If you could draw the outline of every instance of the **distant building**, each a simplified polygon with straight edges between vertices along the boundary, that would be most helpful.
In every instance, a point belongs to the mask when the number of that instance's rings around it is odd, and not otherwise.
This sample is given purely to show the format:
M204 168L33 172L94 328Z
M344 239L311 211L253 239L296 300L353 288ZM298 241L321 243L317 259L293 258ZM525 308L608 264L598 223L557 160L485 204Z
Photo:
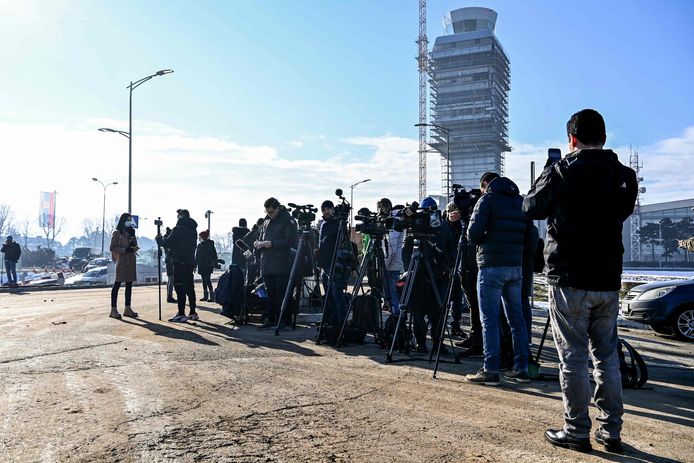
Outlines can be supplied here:
M508 139L508 94L510 87L510 62L494 33L497 13L491 9L474 7L451 11L449 21L453 34L436 38L430 57L431 117L432 123L449 130L448 160L445 130L432 129L434 142L430 145L442 155L442 192L446 190L446 185L459 184L469 188L479 188L479 178L484 172L492 171L504 174L504 153L510 151Z
M677 250L670 256L663 256L668 240L683 239L694 236L694 228L686 225L689 218L694 224L694 198L675 201L658 203L640 206L640 225L643 232L640 237L640 244L641 262L651 262L658 265L668 262L689 262L694 261L694 256L682 249ZM623 228L624 262L634 262L631 253L631 224L628 219L624 224Z

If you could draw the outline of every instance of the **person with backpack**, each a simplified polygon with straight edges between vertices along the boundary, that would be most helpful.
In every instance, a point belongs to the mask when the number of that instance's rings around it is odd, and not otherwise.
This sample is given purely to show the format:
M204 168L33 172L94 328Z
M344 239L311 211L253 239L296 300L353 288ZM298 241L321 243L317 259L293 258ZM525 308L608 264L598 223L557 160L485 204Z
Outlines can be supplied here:
M531 219L548 219L547 241L545 249L547 278L550 285L549 310L553 334L560 362L560 379L564 408L564 425L562 429L547 429L543 437L552 445L588 453L592 448L590 440L591 422L589 411L591 388L588 365L590 356L594 367L593 376L596 384L593 397L598 411L595 440L609 452L621 453L623 449L621 438L623 408L617 331L623 255L622 234L623 222L632 214L636 200L638 184L634 170L622 164L613 150L603 149L606 139L604 118L594 109L584 109L571 116L566 126L570 153L557 161L548 160L547 165L523 201L523 209Z
M205 230L199 233L200 242L197 248L195 258L195 262L198 272L201 276L203 285L203 296L199 301L214 301L214 290L211 281L211 276L217 264L218 257L214 243L214 241L209 239L209 231Z
M123 213L120 217L115 230L112 235L110 246L110 250L112 254L112 259L116 264L116 271L115 280L111 292L111 308L110 317L116 319L122 318L117 309L117 301L119 289L124 282L125 284L125 308L123 314L126 317L137 318L138 314L132 310L131 303L131 299L133 282L137 280L136 271L136 253L139 249L135 235L134 223L132 217L129 213Z

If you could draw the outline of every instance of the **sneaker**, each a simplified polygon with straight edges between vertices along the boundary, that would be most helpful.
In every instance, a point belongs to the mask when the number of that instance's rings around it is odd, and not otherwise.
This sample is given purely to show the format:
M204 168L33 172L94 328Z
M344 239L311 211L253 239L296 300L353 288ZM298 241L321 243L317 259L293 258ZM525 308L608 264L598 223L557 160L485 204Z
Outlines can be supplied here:
M610 438L606 437L601 429L597 429L595 432L595 441L599 444L604 445L604 447L607 452L620 454L624 452L624 449L622 443L621 438Z
M475 374L469 374L465 376L466 381L473 383L479 384L483 384L489 386L499 386L500 382L499 374L487 372L481 369Z
M188 317L184 315L178 314L177 315L173 317L168 320L170 322L186 322L188 319Z
M205 297L199 299L199 301L208 301L208 299L205 295Z
M513 370L508 370L504 373L504 377L510 380L514 380L519 383L529 383L530 379L528 373L524 371L519 371L515 369L511 369Z
M187 316L187 317L189 320L198 321L199 319L199 317L197 313L192 313Z
M177 303L177 299L176 299L172 297L167 297L167 298L166 302L169 303Z

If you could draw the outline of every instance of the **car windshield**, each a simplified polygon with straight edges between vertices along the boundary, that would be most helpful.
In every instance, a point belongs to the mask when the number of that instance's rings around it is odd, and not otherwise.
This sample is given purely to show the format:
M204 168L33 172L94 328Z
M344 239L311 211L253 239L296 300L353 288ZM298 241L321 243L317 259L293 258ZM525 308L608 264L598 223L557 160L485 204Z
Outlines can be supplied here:
M77 248L73 251L72 256L78 258L82 258L87 257L90 251L90 248Z
M90 270L83 275L86 277L96 277L104 274L105 272L104 273L103 269L93 269L91 270Z

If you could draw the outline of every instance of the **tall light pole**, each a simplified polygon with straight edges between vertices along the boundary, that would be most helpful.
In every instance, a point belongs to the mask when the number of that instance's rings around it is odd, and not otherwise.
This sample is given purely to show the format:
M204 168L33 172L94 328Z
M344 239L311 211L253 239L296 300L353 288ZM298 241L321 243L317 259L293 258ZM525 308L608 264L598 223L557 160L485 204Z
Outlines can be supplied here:
M372 179L365 179L360 181L359 181L349 186L350 190L350 205L353 209L353 191L356 186L362 183L368 182ZM350 216L350 230L352 229L353 219L353 210Z
M117 185L119 182L113 182L105 184L96 178L92 178L92 180L99 183L103 188L103 199L102 222L102 235L101 254L102 258L104 254L105 229L105 215L106 193L106 189L111 185Z
M450 129L433 123L419 123L414 125L417 127L430 127L441 132L445 135L446 151L446 177L444 193L448 199L450 193L450 172L451 168L450 161Z
M149 80L157 76L161 76L175 72L170 69L165 69L133 82L131 81L127 87L129 90L129 128L128 132L106 128L100 128L98 131L118 133L129 139L129 151L128 174L128 213L132 213L132 94L134 89Z
M213 211L209 210L208 209L205 213L205 218L207 218L208 222L208 229L207 227L208 232L210 232L211 224L211 214L213 214Z

